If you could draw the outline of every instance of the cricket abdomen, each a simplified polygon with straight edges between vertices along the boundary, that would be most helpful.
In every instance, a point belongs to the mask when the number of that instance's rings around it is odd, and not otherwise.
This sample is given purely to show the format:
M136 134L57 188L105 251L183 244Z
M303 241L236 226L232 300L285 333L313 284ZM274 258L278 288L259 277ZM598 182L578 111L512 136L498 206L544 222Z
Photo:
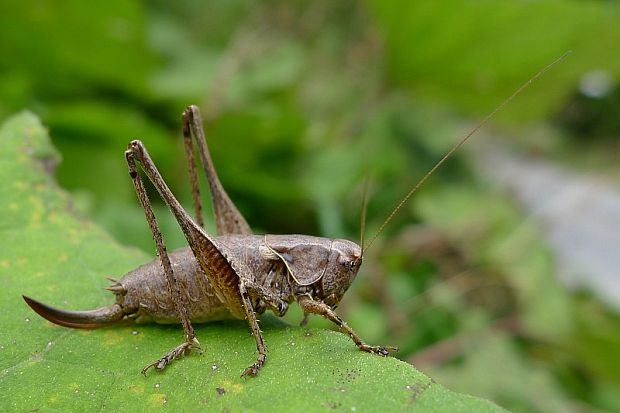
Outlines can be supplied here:
M179 316L172 296L166 285L166 281L159 257L127 273L121 280L109 287L117 295L117 302L133 320L139 323L150 322L165 324L179 323ZM213 288L189 248L182 248L169 254L174 274L178 281L184 301L183 305L187 306L191 321L199 323L234 318L223 303L218 299Z
M83 311L71 311L55 308L24 296L26 303L36 312L47 320L59 325L73 328L92 329L125 322L173 324L181 322L172 297L167 287L165 278L159 258L157 258L129 272L121 279L107 288L116 295L116 303L95 310ZM188 308L191 321L199 323L234 318L223 303L218 299L207 278L203 273L189 248L183 248L169 254L174 274L178 281L185 301L184 305Z

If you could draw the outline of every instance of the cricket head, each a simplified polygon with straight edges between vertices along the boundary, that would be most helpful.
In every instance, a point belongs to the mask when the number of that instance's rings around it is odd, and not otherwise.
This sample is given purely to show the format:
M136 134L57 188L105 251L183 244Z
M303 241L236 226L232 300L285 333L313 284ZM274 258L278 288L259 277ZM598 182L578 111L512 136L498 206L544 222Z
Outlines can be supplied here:
M322 289L320 293L323 297L316 297L321 299L332 308L336 307L354 280L360 268L362 261L362 248L354 242L342 239L331 240L329 256L321 282Z

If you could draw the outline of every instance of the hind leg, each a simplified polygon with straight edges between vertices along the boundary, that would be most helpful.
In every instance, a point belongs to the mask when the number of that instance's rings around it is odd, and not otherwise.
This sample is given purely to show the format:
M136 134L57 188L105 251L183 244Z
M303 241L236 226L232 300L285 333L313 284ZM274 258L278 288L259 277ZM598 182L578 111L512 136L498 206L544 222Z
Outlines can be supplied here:
M152 367L161 370L173 360L187 354L193 350L201 352L200 345L195 335L189 316L188 309L182 294L179 283L174 274L163 238L142 180L137 170L133 152L129 149L125 154L130 175L140 202L145 212L146 219L153 235L166 279L166 283L168 290L168 294L172 297L185 333L185 342L175 348L156 361L144 367L141 373L145 374Z

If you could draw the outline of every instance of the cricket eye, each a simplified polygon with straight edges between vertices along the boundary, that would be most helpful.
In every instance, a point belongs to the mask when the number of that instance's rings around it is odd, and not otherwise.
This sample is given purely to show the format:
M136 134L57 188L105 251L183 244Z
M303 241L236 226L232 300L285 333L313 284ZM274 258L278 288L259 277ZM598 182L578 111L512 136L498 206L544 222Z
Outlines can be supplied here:
M356 262L357 261L353 260L343 257L342 256L339 260L339 264L349 271L351 271L355 268Z

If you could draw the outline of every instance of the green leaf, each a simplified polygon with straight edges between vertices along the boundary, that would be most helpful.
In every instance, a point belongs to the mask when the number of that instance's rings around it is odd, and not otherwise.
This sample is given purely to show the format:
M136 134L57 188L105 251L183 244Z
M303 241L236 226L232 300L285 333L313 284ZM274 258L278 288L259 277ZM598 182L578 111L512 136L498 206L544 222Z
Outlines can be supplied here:
M264 317L265 339L270 350L268 363L257 378L241 378L240 374L255 358L254 341L243 322L220 322L196 326L205 350L203 356L192 356L174 363L164 372L151 372L145 377L138 372L147 363L157 358L183 340L179 326L138 325L87 331L72 330L53 325L35 315L20 298L22 293L63 308L94 308L110 302L113 296L103 290L106 275L117 276L149 259L144 253L119 245L100 228L75 214L69 196L57 187L51 173L59 157L37 119L31 113L23 113L8 120L0 132L0 225L2 244L0 255L1 298L0 367L0 411L58 410L85 411L152 410L166 407L176 411L202 410L255 411L320 411L334 409L369 411L401 411L405 409L423 412L494 412L503 410L487 401L451 392L405 363L392 357L385 358L359 352L347 336L330 330L292 327L273 317Z

